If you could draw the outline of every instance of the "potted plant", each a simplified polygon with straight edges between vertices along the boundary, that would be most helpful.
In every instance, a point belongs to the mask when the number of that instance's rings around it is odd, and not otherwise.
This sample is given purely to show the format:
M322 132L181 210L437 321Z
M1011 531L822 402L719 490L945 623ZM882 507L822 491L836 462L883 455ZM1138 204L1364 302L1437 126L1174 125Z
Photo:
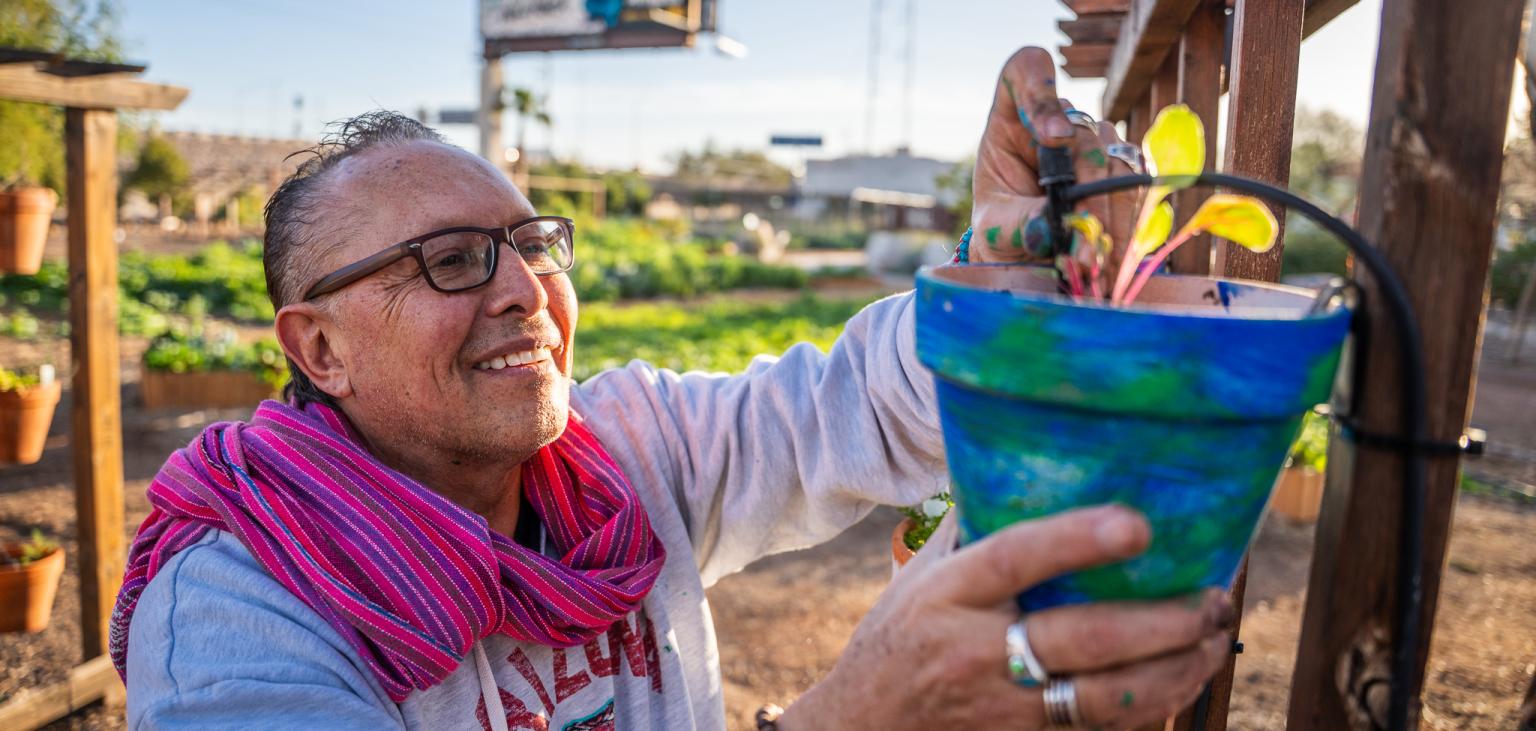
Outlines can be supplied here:
M1216 193L1171 237L1175 217L1165 198L1200 175L1205 157L1201 123L1186 107L1164 109L1147 134L1143 149L1155 180L1116 274L1110 278L1106 260L1115 249L1096 220L1082 213L1069 216L1073 237L1053 266L957 265L927 269L917 276L917 346L919 357L934 373L961 539L969 542L1015 522L1092 504L1122 503L1140 510L1151 522L1153 539L1147 552L1126 562L1056 577L1018 597L1024 610L1085 601L1163 598L1229 584L1252 537L1305 413L1329 396L1352 312L1332 298L1320 304L1311 290L1217 278L1153 274L1167 253L1203 230L1258 251L1272 246L1278 227L1267 207L1253 199Z
M39 269L52 215L58 203L58 194L50 188L32 184L19 174L0 183L0 271L25 275L35 274Z
M45 364L32 369L11 370L0 367L0 465L35 463L40 459L56 407L61 395L61 384L56 380L53 366Z
M1324 488L1328 441L1327 419L1321 414L1312 411L1304 417L1300 434L1291 448L1286 467L1281 473L1271 504L1272 510L1289 519L1303 523L1314 523L1319 515Z
M953 501L949 493L941 493L915 506L898 508L905 517L893 530L892 543L893 572L906 564L927 541L943 518L953 506Z
M275 339L268 338L249 344L240 343L231 329L217 336L173 330L154 337L144 355L140 394L146 408L218 408L253 406L277 393L286 379L285 361Z
M34 530L30 541L5 545L0 552L0 632L37 632L45 629L49 621L53 603L64 567L64 552L58 544Z

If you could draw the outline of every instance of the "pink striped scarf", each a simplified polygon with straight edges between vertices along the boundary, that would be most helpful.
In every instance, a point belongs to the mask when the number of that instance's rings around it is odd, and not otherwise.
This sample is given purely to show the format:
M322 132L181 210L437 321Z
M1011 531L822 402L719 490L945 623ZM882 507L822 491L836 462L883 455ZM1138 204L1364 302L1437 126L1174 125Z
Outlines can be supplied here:
M570 647L586 642L638 607L657 577L666 556L630 483L574 411L563 435L522 464L522 488L561 557L553 560L488 529L486 521L373 458L340 411L313 403L301 409L267 400L247 423L219 423L172 456L147 490L153 509L134 539L111 624L110 651L120 676L125 674L129 623L142 590L175 553L197 542L211 528L233 533L273 577L333 626L367 664L394 701L441 682L458 667L476 640L496 633L547 646Z

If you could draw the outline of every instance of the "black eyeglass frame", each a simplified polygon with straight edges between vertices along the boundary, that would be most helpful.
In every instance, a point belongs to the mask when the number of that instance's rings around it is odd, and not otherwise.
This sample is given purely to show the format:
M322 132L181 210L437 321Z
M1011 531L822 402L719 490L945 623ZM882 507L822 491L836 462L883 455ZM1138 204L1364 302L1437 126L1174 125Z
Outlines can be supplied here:
M387 267L408 256L413 256L417 261L420 273L432 289L444 293L461 292L481 286L493 279L499 265L500 244L505 244L514 249L513 232L527 225L542 222L556 222L563 228L569 249L564 266L550 272L533 272L541 277L568 271L574 263L574 220L558 216L537 216L519 221L504 227L488 228L461 226L436 230L396 244L326 275L310 287L302 299L306 301L339 290ZM452 288L441 287L432 279L423 252L423 243L433 238L454 233L478 233L492 238L491 259L484 279L472 285Z

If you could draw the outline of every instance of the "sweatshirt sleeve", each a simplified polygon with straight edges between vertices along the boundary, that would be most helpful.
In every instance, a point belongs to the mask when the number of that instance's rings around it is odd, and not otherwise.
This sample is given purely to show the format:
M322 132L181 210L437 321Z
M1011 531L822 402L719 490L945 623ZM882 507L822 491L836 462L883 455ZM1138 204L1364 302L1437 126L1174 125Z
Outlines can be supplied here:
M350 729L376 731L405 727L398 709L366 670L349 661L344 640L319 617L264 571L233 537L216 531L172 558L142 593L130 626L127 664L128 722L129 729L230 729L258 727L273 729Z
M597 375L574 390L573 403L593 421L599 436L635 450L636 463L665 483L684 520L706 586L762 556L827 541L880 505L911 505L945 490L947 479L933 380L916 358L913 296L911 292L874 302L850 320L828 354L802 342L778 358L758 357L742 375L678 373L637 362Z

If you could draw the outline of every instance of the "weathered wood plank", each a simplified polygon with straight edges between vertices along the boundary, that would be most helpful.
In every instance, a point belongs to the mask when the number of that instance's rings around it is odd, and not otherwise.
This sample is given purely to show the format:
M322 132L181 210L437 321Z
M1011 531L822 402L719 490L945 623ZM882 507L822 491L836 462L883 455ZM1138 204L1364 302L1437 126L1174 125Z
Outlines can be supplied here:
M76 78L64 78L46 73L33 66L14 64L0 65L0 98L81 108L100 109L121 108L125 109L174 110L185 98L188 91L184 88L138 81L115 75L109 78L82 77Z
M1069 76L1079 79L1100 78L1104 75L1107 67L1105 64L1093 65L1076 64L1069 62L1063 64L1062 69Z
M1385 0L1360 193L1359 230L1384 253L1403 279L1422 326L1428 397L1428 438L1454 442L1466 428L1484 313L1485 284L1491 258L1514 58L1521 29L1522 0L1484 0L1474 3L1447 3L1442 0ZM1405 463L1396 452L1357 447L1337 437L1330 444L1328 483L1319 524L1289 708L1289 730L1304 731L1353 728L1367 714L1384 724L1387 692L1381 684L1361 703L1363 683L1353 682L1341 692L1339 678L1358 678L1363 667L1390 668L1390 638L1397 634L1398 582ZM1460 460L1453 456L1430 458L1426 475L1427 504L1421 533L1423 613L1418 623L1418 655L1408 681L1416 699L1421 689L1456 496ZM1359 391L1354 416L1367 430L1399 435L1403 367L1379 285L1369 274L1360 278L1366 302L1375 304L1366 339L1368 377L1352 387ZM1407 728L1417 728L1418 704L1413 704Z
M1127 134L1126 138L1128 142L1140 145L1153 119L1150 90L1132 106L1124 120L1126 122Z
M1062 4L1079 16L1102 13L1124 13L1129 7L1132 0L1062 0Z
M1075 44L1112 44L1117 40L1124 13L1099 13L1101 14L1081 15L1073 20L1059 20L1057 24L1060 31L1068 37Z
M1349 8L1357 4L1359 0L1309 0L1306 4L1303 32L1303 37L1308 37Z
M1114 49L1113 44L1104 44L1086 45L1074 44L1060 47L1060 52L1068 64L1083 66L1093 66L1102 67L1106 66Z
M1147 91L1164 60L1181 39L1183 27L1200 0L1134 0L1124 19L1106 75L1107 84L1102 103L1106 118L1124 119L1129 113L1130 106Z
M1204 124L1206 143L1205 170L1216 170L1219 109L1224 62L1226 14L1226 0L1202 0L1201 4L1190 17L1178 50L1178 98L1200 116ZM1209 235L1200 235L1182 245L1171 257L1173 271L1184 274L1205 275L1211 272L1211 241ZM1181 190L1175 197L1175 203L1180 215L1186 217L1193 214L1210 193L1207 188Z
M1301 37L1302 5L1295 0L1239 0L1234 11L1225 167L1227 172L1283 186L1288 184ZM1228 277L1271 281L1279 278L1282 244L1261 255L1218 239L1214 243L1214 270ZM1283 211L1276 209L1277 218L1283 223Z
M123 478L119 392L119 354L117 329L116 166L117 120L115 111L71 108L66 110L65 136L68 177L68 259L73 382L70 438L74 461L81 602L82 645L85 657L94 657L107 651L108 623L125 564Z
M73 668L68 678L45 687L22 691L0 706L0 728L18 731L31 731L110 695L122 686L109 657L102 655Z

